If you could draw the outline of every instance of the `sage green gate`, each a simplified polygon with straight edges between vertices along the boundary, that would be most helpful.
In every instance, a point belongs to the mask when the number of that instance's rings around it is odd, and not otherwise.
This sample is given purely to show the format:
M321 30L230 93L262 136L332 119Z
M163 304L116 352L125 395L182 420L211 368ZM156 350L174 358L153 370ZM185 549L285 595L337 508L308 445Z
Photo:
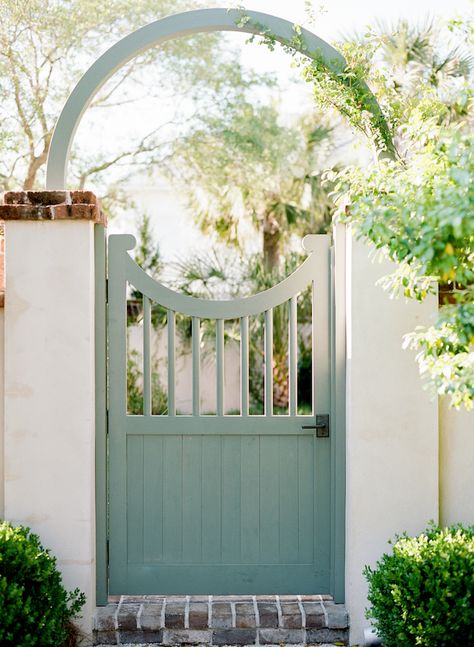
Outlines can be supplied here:
M261 294L236 300L206 301L175 293L152 279L136 264L127 251L135 247L135 238L127 235L109 236L108 258L109 492L109 594L243 594L326 593L334 589L335 532L332 459L331 394L334 390L334 377L331 373L331 330L330 237L325 235L308 236L303 243L309 257L284 281ZM143 415L127 415L127 286L132 286L143 294ZM297 404L297 296L312 285L312 324L306 335L312 336L313 414L299 416ZM168 415L151 415L152 384L150 350L151 336L151 305L159 304L167 310L168 366L167 373ZM288 355L289 399L288 415L273 415L273 308L288 302ZM176 313L192 317L192 415L180 415L175 407ZM263 313L265 324L264 359L264 415L249 414L249 318ZM240 330L240 415L226 415L224 373L224 321L238 319ZM215 327L216 415L205 415L200 411L201 321L210 319Z

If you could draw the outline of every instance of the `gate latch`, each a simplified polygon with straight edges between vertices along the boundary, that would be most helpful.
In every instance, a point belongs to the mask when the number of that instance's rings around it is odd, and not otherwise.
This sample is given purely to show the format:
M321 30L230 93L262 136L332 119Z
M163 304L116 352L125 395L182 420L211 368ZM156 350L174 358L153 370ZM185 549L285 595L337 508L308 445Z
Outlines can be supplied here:
M325 438L329 437L329 414L324 414L320 415L316 415L316 425L303 425L301 429L312 429L316 431L316 437L321 438Z

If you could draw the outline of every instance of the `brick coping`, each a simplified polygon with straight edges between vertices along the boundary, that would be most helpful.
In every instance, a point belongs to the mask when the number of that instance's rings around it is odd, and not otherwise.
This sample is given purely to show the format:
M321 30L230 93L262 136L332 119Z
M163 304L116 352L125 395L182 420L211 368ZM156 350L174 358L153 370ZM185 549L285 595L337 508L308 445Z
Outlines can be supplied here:
M99 199L90 191L10 191L4 193L3 200L0 204L0 220L6 221L15 220L35 221L84 220L106 225L106 217L101 209Z
M349 621L344 605L336 604L329 595L274 596L122 596L97 609L94 621L94 645L117 645L126 643L164 645L261 645L338 643L347 646Z

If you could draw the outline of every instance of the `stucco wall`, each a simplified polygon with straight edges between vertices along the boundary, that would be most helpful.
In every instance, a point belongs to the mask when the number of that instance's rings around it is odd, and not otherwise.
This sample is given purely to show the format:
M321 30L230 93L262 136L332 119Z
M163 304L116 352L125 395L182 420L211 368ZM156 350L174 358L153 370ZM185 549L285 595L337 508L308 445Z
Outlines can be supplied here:
M461 410L457 411L449 408L447 399L442 399L440 403L440 517L442 524L462 523L468 525L474 525L474 411Z
M4 310L3 305L0 308L0 519L4 518Z
M363 644L362 630L369 624L364 618L367 588L362 572L366 564L373 565L388 547L387 540L398 532L418 533L432 519L436 520L438 515L438 458L437 403L431 400L423 389L412 352L401 351L402 336L418 325L428 323L437 311L436 301L433 297L422 304L412 301L392 300L375 281L394 269L389 263L373 263L369 258L369 249L361 242L353 241L348 237L348 307L347 408L346 600L351 620L351 643Z
M12 221L6 223L5 382L5 517L13 522L30 526L57 557L67 589L79 587L88 595L84 627L88 628L95 604L94 449L94 333L93 224L85 221L26 222Z

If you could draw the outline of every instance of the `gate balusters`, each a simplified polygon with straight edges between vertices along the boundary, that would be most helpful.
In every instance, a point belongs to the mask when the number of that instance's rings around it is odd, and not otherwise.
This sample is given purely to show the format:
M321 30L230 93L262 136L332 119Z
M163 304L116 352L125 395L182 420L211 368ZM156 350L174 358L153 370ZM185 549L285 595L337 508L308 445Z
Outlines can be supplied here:
M264 339L265 369L265 385L264 410L266 416L273 416L273 308L271 308L265 312Z
M167 313L168 350L168 416L175 416L176 411L175 398L175 312L168 308Z
M249 356L248 333L248 329L249 325L248 320L248 316L243 316L240 320L240 352L241 374L241 416L249 416Z
M290 298L289 323L289 340L288 349L289 371L289 415L294 417L297 413L297 295Z
M143 415L150 416L152 411L151 392L151 373L150 350L150 338L151 316L150 299L143 294Z
M192 317L192 413L195 417L200 415L200 340L200 319L197 317Z
M224 415L224 320L218 318L216 321L216 415L220 416Z

